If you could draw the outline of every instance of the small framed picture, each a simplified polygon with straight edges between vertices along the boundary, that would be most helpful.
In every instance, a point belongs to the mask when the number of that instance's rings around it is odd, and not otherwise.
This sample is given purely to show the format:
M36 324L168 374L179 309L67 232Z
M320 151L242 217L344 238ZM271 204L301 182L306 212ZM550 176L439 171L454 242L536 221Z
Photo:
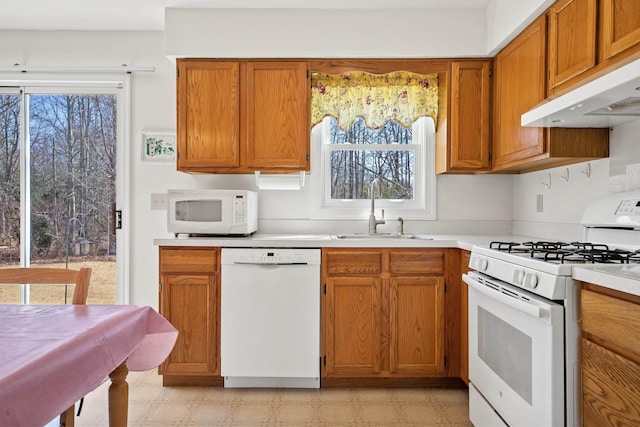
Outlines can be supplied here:
M142 131L142 160L152 162L170 162L175 161L176 155L176 137L175 133L169 132L164 132Z

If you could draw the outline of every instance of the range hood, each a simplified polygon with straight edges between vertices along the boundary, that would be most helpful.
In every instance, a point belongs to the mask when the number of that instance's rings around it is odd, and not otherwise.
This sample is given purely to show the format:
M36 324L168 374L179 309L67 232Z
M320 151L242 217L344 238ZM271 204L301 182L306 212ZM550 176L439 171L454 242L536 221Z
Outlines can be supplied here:
M640 58L556 98L544 102L522 115L521 120L522 126L537 127L590 128L611 128L632 121L640 119Z

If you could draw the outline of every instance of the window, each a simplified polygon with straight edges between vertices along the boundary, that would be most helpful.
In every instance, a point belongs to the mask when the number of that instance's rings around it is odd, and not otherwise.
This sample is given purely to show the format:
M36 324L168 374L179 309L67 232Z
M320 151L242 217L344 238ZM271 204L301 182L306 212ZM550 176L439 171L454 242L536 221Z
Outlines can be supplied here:
M386 217L400 216L413 219L435 219L435 189L434 156L435 136L434 121L437 117L438 99L438 86L437 75L422 75L403 71L381 74L354 71L341 74L312 73L311 122L315 125L312 131L312 170L321 174L312 181L319 187L315 192L313 216L319 218L366 218L370 212L372 184L376 178L380 184L380 191L375 191L376 209L385 209Z
M401 216L406 219L435 219L435 183L434 160L435 128L432 120L427 117L420 118L408 129L391 120L387 120L382 128L376 130L368 129L360 118L346 131L340 130L335 118L327 117L312 129L313 171L318 171L320 176L313 180L319 187L314 198L314 216L321 218L364 218L369 214L371 183L375 178L379 178L380 192L376 192L376 209L385 209L386 218Z
M0 224L0 266L49 266L75 269L84 266L93 268L89 303L115 303L124 283L117 276L116 262L122 264L122 238L111 235L112 207L124 188L122 155L128 96L128 79L121 81L48 81L32 80L1 82L0 95L0 150L9 154L0 163L0 173L5 179L0 185L0 217L4 219ZM16 286L0 288L0 302L51 303L63 301L67 288L32 285Z

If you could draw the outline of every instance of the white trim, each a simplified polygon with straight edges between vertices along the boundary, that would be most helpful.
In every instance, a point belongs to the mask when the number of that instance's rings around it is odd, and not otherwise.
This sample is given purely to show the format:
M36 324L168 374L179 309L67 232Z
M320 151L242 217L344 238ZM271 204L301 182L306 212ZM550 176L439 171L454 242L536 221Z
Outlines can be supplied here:
M0 80L0 84L3 88L10 87L22 87L30 93L39 94L54 94L60 92L60 88L73 88L75 93L79 94L86 93L96 93L96 90L103 89L109 89L122 87L122 82L114 82L91 80L93 81L67 81L59 82L51 80Z
M417 141L424 141L424 144L416 144L410 147L397 145L386 145L378 147L367 146L367 149L390 151L395 150L415 150L415 158L421 162L416 161L416 168L414 174L414 194L423 196L412 201L404 200L376 200L376 210L384 209L386 218L401 216L405 219L436 220L436 195L435 160L435 128L432 120L423 119L413 124L413 138ZM311 133L312 171L316 171L310 178L313 187L312 210L311 215L312 219L360 219L368 217L371 203L367 200L330 200L330 189L326 182L326 177L330 172L330 150L325 148L330 130L329 118L325 119L313 128ZM345 145L339 147L340 150L357 150L363 148L356 145Z
M118 90L118 112L118 136L116 157L117 161L116 174L116 209L122 210L122 229L116 231L116 274L117 278L116 299L117 304L130 304L130 267L129 263L130 237L130 154L131 139L130 116L130 75L125 75L122 82L123 87Z
M20 133L19 137L20 151L20 214L21 218L20 225L20 263L22 267L29 267L31 263L31 252L28 247L24 242L24 236L31 236L31 204L30 189L31 185L30 172L30 149L25 149L25 142L30 140L28 123L29 111L28 103L26 101L26 93L20 89ZM20 302L26 304L30 304L30 292L28 284L23 284L21 288Z
M155 72L155 66L126 66L128 65L105 67L92 67L70 66L61 67L57 66L30 66L18 64L11 66L4 66L0 67L0 72L17 73L26 73L28 72L43 73L116 73L149 72Z

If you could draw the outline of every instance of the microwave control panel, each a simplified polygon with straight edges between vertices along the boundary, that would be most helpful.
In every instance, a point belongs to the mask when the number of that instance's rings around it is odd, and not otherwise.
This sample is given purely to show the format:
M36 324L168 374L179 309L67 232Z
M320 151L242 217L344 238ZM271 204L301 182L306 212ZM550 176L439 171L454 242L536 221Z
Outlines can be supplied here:
M240 194L236 194L233 199L233 215L232 223L233 221L233 226L245 224L247 220L247 201L244 196L245 195Z

